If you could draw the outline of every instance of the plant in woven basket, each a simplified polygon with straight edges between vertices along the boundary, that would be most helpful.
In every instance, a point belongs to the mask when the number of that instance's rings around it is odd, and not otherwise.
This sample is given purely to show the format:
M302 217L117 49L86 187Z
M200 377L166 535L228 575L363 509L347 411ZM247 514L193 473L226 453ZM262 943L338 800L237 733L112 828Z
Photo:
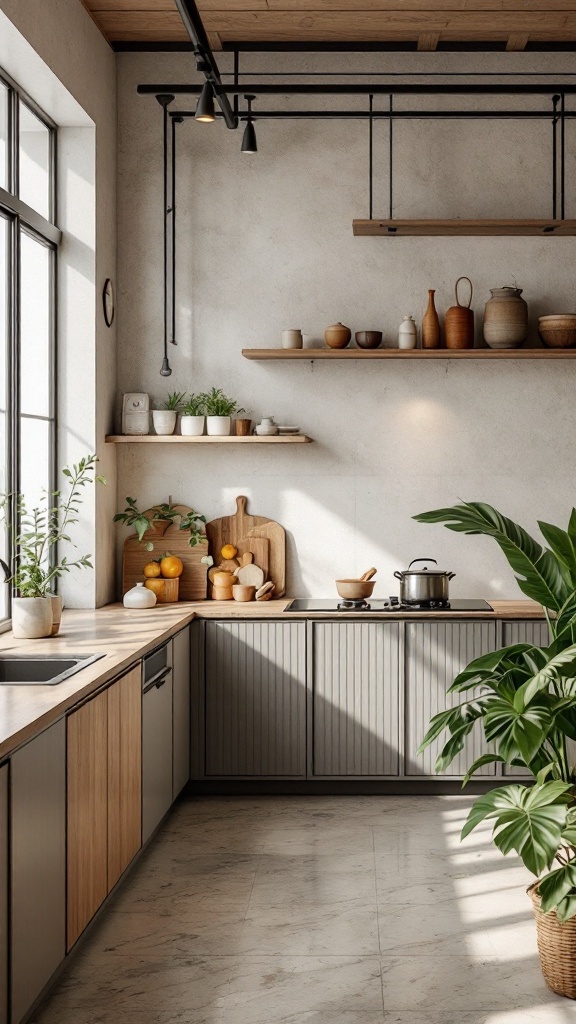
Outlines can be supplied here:
M456 677L448 692L462 695L463 702L434 716L420 747L421 752L446 731L449 735L435 763L439 773L453 761L477 722L481 723L490 752L481 756L468 769L463 786L481 766L494 762L527 768L535 782L530 788L516 782L493 790L475 800L462 831L462 839L485 820L493 821L493 841L504 855L515 850L535 877L543 913L554 910L561 923L576 915L576 795L573 766L569 756L569 741L576 740L576 508L572 511L567 531L542 521L538 524L546 545L542 545L519 526L485 503L465 503L456 506L416 515L418 522L443 524L453 531L494 537L506 557L524 594L543 605L550 632L550 646L540 647L527 643L516 644L477 658Z
M113 522L122 522L125 526L134 528L140 542L142 542L146 532L153 529L155 522L161 521L171 524L178 523L179 530L189 531L189 546L193 547L205 539L203 528L207 518L193 509L185 513L181 512L178 507L169 502L154 506L148 513L140 511L137 505L136 499L127 496L125 509L114 516ZM146 541L146 550L153 550L154 544L150 541Z

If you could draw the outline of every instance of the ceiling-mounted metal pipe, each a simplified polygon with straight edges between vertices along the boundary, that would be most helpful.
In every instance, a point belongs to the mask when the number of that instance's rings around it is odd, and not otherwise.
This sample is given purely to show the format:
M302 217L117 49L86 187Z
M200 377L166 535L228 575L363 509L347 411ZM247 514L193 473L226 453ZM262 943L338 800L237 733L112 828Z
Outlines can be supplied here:
M368 111L316 110L302 111L258 110L257 116L259 120L266 119L342 119L368 120L371 116L375 120L384 120L421 119L488 119L551 120L551 114L546 111L506 111L466 110L461 111L397 110L390 115L389 111L375 111L370 115ZM195 111L179 110L170 114L171 117L177 117L185 119L194 118ZM576 119L576 111L571 112L565 111L565 119ZM247 116L247 111L239 110L239 118ZM223 115L216 113L217 118Z
M567 95L576 93L576 83L552 84L536 83L496 84L470 83L466 84L454 83L442 84L386 83L293 83L287 82L278 84L260 83L229 84L220 86L222 95L231 96L250 92L259 95L356 95L368 96L372 94L419 95L534 95L548 96L556 92ZM137 91L141 94L168 92L180 94L198 95L202 89L202 85L181 83L168 85L142 84L137 87ZM177 0L188 4L191 0Z
M199 59L199 69L204 73L206 80L210 82L228 128L235 129L238 123L231 106L221 80L219 68L213 53L199 12L194 0L175 0L179 12L185 28L194 47L194 53ZM203 88L199 86L198 93ZM166 92L171 90L157 90Z

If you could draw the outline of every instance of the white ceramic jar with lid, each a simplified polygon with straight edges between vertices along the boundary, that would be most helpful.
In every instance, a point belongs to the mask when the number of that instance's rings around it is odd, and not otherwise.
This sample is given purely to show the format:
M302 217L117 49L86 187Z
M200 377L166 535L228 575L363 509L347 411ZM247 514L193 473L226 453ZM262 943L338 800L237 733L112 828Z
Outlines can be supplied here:
M412 313L404 316L403 320L399 326L398 337L398 347L401 349L412 349L416 348L417 340L417 326L413 318Z
M136 586L126 592L123 599L123 606L130 609L145 609L154 607L157 602L156 594L151 590L145 587L144 582L138 582Z

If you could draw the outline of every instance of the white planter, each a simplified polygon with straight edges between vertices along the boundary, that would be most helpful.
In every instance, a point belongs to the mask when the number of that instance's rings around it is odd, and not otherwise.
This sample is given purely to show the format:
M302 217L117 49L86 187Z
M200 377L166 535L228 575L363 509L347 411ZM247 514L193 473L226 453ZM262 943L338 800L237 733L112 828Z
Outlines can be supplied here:
M154 428L157 435L169 435L173 434L176 424L177 416L177 412L172 410L153 410L152 413Z
M59 632L61 621L63 606L63 598L59 595L47 595L47 599L51 602L52 612L52 623L51 636L56 636Z
M181 421L181 434L184 436L199 436L203 435L205 418L203 415L191 416L182 416Z
M52 612L52 603L50 598L42 597L13 598L12 607L12 626L13 636L18 639L31 639L47 637L51 635L53 621Z
M135 587L127 591L124 596L123 601L124 607L132 609L144 609L154 607L157 602L156 594L152 591L145 587L144 582L138 582Z
M230 416L225 417L221 416L207 416L207 434L215 436L227 436L230 434L231 420Z

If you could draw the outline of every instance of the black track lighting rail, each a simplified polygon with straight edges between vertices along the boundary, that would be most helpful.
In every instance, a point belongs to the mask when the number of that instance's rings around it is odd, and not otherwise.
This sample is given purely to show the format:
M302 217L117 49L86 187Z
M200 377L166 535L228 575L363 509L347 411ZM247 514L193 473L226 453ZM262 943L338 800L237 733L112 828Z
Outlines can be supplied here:
M257 120L272 119L313 119L386 120L419 119L423 120L434 119L478 119L487 120L514 119L523 120L538 119L550 121L551 115L549 111L533 110L465 110L443 111L415 110L375 110L371 113L367 110L263 110L257 110ZM184 119L195 118L195 110L177 110L169 115ZM576 119L576 111L565 111L564 116L567 120ZM238 110L239 120L247 116L248 110ZM221 118L222 114L216 113L216 118Z
M185 28L193 45L193 52L197 59L197 69L204 74L206 81L210 82L216 99L219 105L228 128L233 129L237 128L237 120L232 109L226 92L222 82L219 68L213 53L199 12L194 0L175 0L179 12ZM161 93L168 93L174 91L167 89L156 90Z
M440 83L432 84L400 83L279 83L252 83L221 85L221 95L232 96L253 92L256 96L289 95L357 95L361 96L378 95L499 95L516 96L535 95L548 96L553 93L576 95L576 82L554 83L518 83L514 84L474 83ZM202 84L139 84L136 91L141 94L152 94L167 93L197 96L202 92Z

